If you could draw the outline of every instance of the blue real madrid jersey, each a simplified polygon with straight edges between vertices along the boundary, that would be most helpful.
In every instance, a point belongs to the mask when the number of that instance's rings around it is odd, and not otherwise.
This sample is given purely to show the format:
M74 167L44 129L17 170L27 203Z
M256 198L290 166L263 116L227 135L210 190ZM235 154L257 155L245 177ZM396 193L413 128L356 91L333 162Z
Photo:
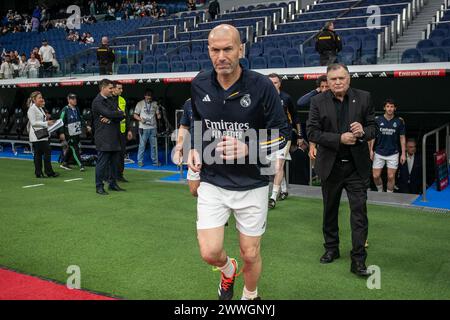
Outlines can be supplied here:
M405 135L405 125L403 119L396 117L392 118L391 120L387 120L384 116L379 116L374 119L377 125L377 130L375 150L376 153L383 156L388 156L393 155L399 152L399 143L400 135Z

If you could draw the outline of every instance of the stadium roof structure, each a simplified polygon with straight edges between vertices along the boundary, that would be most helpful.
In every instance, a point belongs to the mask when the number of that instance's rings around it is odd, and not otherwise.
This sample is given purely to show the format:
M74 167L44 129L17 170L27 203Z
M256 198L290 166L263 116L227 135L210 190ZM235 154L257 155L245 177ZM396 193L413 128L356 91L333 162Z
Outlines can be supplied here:
M103 76L82 76L29 79L20 78L4 80L0 80L0 88L22 88L45 87L63 87L93 85L97 85L100 80L106 78L126 84L151 83L189 83L199 72L185 72L175 73L171 73L134 74ZM450 76L450 62L443 62L441 63L397 64L387 65L373 65L349 66L349 70L352 78L414 78L443 77ZM267 75L274 72L279 74L283 80L311 80L316 79L326 71L326 67L323 66L319 67L290 68L274 69L267 69L255 70L261 73Z

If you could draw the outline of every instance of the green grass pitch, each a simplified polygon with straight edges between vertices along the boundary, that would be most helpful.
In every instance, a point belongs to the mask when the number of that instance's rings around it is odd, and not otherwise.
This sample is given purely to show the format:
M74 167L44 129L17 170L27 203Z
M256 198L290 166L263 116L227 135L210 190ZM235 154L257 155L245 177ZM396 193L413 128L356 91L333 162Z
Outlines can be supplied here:
M156 182L167 174L127 170L126 177L132 182L122 185L128 192L112 193L104 198L95 194L94 167L81 174L78 170L60 172L61 176L55 179L34 179L32 162L0 159L0 265L22 272L55 280L64 284L69 275L65 272L70 264L81 267L81 287L85 289L129 299L215 299L220 275L200 259L196 237L196 203L185 185ZM321 227L322 207L321 200L291 197L278 203L276 209L269 212L268 226L262 242L263 269L259 290L263 299L450 299L450 217L446 215L407 209L369 205L369 246L367 264L381 267L381 289L368 290L366 281L349 272L351 247L348 204L342 203L340 212L341 258L329 265L320 265L319 259L323 252ZM226 231L225 247L231 257L239 257L238 243L233 217ZM240 298L243 278L239 277L235 289L235 300ZM45 183L42 187L22 188L37 183ZM75 178L84 178L79 181L63 182Z

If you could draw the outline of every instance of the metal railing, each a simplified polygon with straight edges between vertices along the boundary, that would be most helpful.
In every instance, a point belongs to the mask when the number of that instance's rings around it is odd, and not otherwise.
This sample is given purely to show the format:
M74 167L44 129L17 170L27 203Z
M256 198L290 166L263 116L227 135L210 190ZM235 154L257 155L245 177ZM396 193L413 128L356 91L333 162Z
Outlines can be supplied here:
M422 182L423 192L422 201L425 202L427 201L426 196L427 186L426 171L427 173L426 166L426 148L427 138L435 134L436 144L436 152L438 152L440 144L439 143L439 134L442 130L446 129L446 138L445 136L446 141L445 146L446 154L448 155L450 148L450 122L436 129L425 134L422 139L422 176L423 180Z

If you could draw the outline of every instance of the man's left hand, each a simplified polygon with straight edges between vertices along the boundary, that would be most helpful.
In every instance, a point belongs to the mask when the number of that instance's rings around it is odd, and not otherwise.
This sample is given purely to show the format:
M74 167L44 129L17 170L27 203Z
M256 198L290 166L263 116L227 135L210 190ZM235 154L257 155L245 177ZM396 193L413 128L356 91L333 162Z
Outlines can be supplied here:
M100 121L103 123L108 124L110 123L110 120L109 119L105 117L101 117Z
M356 136L354 137L360 138L364 135L364 131L362 125L358 122L353 122L350 126L350 127L351 132Z
M133 139L133 135L131 131L128 131L127 136L127 140L129 141Z
M219 143L215 149L217 153L221 154L221 158L225 160L231 160L243 158L248 155L248 147L246 144L235 138L227 136L223 136L223 141Z

